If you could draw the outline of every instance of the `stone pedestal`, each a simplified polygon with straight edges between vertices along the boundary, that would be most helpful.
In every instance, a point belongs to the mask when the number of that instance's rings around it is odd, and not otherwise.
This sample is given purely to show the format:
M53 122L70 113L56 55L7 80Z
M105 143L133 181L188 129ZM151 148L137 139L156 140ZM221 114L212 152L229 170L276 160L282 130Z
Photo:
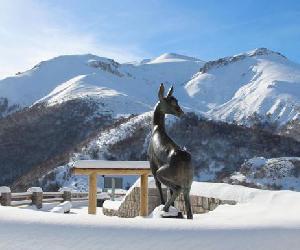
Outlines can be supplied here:
M222 204L236 205L235 204L237 203L235 201L229 200L220 200L216 198L214 198L199 196L191 195L190 197L192 209L193 213L196 214L206 213L213 210L218 206ZM176 207L181 211L182 211L186 214L185 206L184 202L184 198L182 194L180 194L178 198L175 201L175 207Z

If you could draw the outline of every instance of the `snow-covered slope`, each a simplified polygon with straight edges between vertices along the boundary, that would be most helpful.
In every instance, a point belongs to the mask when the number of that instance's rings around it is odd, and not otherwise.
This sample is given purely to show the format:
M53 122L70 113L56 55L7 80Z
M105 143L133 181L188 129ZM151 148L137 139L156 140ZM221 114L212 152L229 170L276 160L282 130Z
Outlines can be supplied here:
M144 129L145 125L150 123L152 115L152 112L148 112L132 118L118 126L105 130L96 137L83 148L82 151L77 153L72 156L68 164L55 168L40 178L40 182L47 178L47 186L54 185L68 187L76 190L83 191L88 190L87 176L75 176L70 174L75 161L80 160L85 160L115 158L115 157L110 150L116 143L126 139L136 131L142 129L145 134L148 135L150 131ZM131 184L136 180L138 176L122 176L124 188L126 187L128 183ZM147 151L148 141L147 135L143 142L143 148L139 147L139 154L143 154ZM98 182L99 187L102 188L104 183L101 179L101 176L98 176L99 181ZM118 160L124 160L124 155L118 155ZM131 143L130 152L131 154L134 150L133 143ZM49 180L48 176L56 176L55 179ZM125 160L128 156L124 150Z
M95 68L88 65L89 60L96 60L101 61L103 60L108 61L107 59L88 54L89 55L83 55L61 56L40 63L30 70L26 71L15 76L4 79L0 81L0 95L7 98L12 103L17 103L23 106L28 106L32 104L36 101L50 93L53 89L63 82L67 81L76 76L84 74L91 74L95 72Z
M103 113L107 113L112 114L115 116L135 114L139 114L151 109L150 105L146 104L147 102L139 101L136 97L125 94L126 90L122 92L122 87L109 88L104 86L98 86L96 82L100 81L97 75L91 74L93 75L81 75L77 76L66 82L62 84L57 87L47 95L39 100L38 99L38 103L45 102L49 105L53 105L75 99L93 99L94 102L99 103L100 108ZM114 80L119 80L112 77L111 81L112 85L118 83L114 83ZM101 76L103 78L105 77Z
M234 173L231 177L231 182L235 183L239 183L258 187L266 189L287 189L299 191L300 189L300 157L285 157L266 159L263 157L256 157L246 161L240 168L239 172Z
M231 57L224 58L206 63L199 72L185 86L185 88L199 110L206 111L208 115L216 119L246 123L248 118L255 115L261 116L263 118L268 117L270 121L277 121L280 123L285 123L290 120L296 119L300 117L300 65L293 63L281 54L265 49L257 49L250 52Z

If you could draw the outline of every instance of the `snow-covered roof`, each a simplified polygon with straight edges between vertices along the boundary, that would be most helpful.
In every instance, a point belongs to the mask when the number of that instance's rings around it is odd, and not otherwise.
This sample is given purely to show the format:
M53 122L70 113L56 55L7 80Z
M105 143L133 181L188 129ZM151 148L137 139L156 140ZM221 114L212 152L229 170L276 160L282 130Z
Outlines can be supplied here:
M74 168L79 168L84 169L82 168L93 169L142 169L150 169L150 166L148 161L115 161L97 160L79 160L74 163Z

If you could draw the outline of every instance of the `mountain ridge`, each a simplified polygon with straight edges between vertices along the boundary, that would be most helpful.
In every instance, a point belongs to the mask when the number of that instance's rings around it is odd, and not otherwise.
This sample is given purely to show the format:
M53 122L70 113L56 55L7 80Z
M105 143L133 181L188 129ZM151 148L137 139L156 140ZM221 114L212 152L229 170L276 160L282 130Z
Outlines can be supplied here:
M38 102L46 101L52 104L51 95L58 104L60 96L61 101L74 99L74 91L77 97L85 98L90 95L101 98L101 103L105 98L108 103L117 102L121 94L124 100L120 104L125 102L129 104L128 114L149 111L156 101L156 95L152 93L157 91L158 86L162 81L167 85L175 85L176 95L186 110L195 112L204 115L209 118L250 125L251 117L257 115L263 120L267 118L272 122L282 125L300 117L300 65L289 61L283 54L264 48L259 48L251 51L206 62L193 57L172 53L165 53L157 57L136 63L119 63L112 59L101 57L91 54L59 56L38 64L31 69L15 76L0 80L0 97L7 99L7 110L12 106L26 107ZM58 92L72 81L73 91L65 91L56 96ZM119 110L116 104L116 110L111 111L118 116ZM139 103L145 108L132 108ZM71 80L84 75L80 81ZM2 111L2 115L10 113ZM0 111L4 109L4 103ZM122 110L121 114L127 113Z

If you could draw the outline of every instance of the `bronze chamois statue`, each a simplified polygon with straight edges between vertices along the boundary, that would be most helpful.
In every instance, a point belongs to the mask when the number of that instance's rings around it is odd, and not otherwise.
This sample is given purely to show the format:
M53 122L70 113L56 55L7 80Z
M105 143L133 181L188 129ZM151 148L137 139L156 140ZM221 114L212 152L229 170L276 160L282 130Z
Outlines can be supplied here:
M166 96L164 96L164 86L162 83L159 89L158 96L159 100L155 107L152 123L152 134L148 150L148 155L151 169L160 195L161 203L165 205L163 209L167 213L170 207L181 192L183 192L186 210L188 219L193 219L189 194L193 178L193 168L191 162L191 155L185 150L179 147L167 134L165 128L165 114L171 114L179 117L184 114L183 110L179 107L177 99L173 95L173 87L170 88ZM162 193L161 184L163 184L170 189L171 197L165 204L165 201Z

